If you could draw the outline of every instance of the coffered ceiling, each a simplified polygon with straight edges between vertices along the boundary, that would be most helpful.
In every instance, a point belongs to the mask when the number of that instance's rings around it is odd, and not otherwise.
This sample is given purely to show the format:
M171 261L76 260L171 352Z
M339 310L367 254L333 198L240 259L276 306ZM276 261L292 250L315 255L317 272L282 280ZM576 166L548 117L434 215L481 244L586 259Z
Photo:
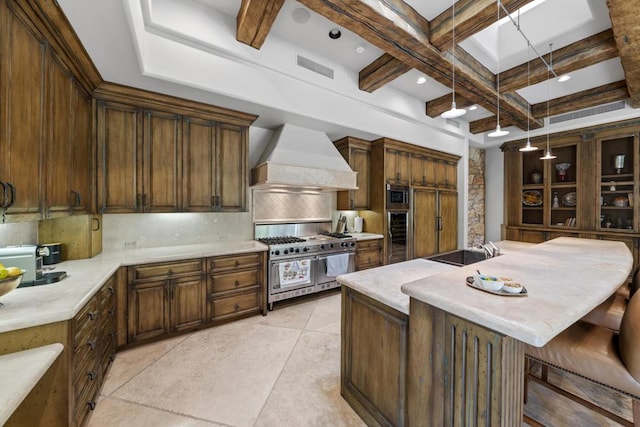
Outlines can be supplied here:
M403 114L434 118L437 124L442 112L450 107L452 98L452 70L455 69L455 95L458 107L468 109L466 115L455 120L467 124L473 138L487 141L486 134L495 128L499 81L500 125L518 135L527 129L545 131L545 118L622 101L627 115L636 113L635 108L640 107L640 25L633 18L640 4L637 0L501 0L511 19L502 11L498 20L498 3L494 0L457 0L453 16L451 0L149 0L123 0L120 7L126 11L140 9L143 16L138 24L130 12L125 13L141 69L149 75L150 54L144 50L149 38L159 35L221 58L231 58L237 62L258 64L264 70L290 67L289 61L296 57L298 68L282 71L296 80L306 80L336 93L346 91L340 76L346 75L348 97L385 109L397 108ZM101 20L116 20L112 2L59 0L101 72L109 79L109 70L116 70L104 52L113 38L110 49L123 41L122 27L102 25ZM558 75L569 73L572 79L563 83L548 78L548 69L538 55L550 64L550 43L553 51L553 71ZM311 72L336 74L336 81L308 76ZM269 117L269 109L254 109L250 111L261 115L261 120ZM328 36L332 29L340 30L341 36L335 40ZM178 83L182 80L177 71L173 76L164 78ZM451 47L455 21L455 50ZM283 55L282 50L294 52L294 56ZM203 86L189 81L191 87ZM107 28L117 29L106 35Z

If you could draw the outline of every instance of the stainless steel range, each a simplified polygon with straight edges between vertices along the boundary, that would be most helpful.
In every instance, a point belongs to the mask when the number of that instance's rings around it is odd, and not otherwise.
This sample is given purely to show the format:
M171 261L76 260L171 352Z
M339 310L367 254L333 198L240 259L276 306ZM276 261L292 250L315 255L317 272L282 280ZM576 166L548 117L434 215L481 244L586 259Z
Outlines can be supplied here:
M336 276L354 271L356 242L354 237L341 233L331 233L331 223L326 221L321 223L256 224L255 229L256 240L269 245L268 297L269 309L273 309L274 302L338 287Z

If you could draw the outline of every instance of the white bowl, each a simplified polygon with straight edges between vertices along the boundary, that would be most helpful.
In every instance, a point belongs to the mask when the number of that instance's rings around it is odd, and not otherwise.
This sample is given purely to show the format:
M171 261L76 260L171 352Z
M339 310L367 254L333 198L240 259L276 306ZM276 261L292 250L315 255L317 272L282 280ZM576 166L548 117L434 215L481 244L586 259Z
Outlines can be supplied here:
M24 269L21 274L17 276L9 277L3 278L5 279L0 279L0 297L8 293L17 288L21 281L23 276L26 271Z
M474 281L476 285L486 290L494 291L498 291L503 288L504 282L501 278L495 276L479 274L474 274Z
M503 291L516 294L517 293L521 293L523 287L520 283L509 281L505 281L502 289Z

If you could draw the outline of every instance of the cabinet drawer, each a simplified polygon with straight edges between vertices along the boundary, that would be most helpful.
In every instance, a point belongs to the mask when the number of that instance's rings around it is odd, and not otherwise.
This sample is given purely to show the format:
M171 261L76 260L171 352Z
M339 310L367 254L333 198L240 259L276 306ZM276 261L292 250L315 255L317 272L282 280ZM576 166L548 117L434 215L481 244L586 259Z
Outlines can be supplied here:
M74 342L77 342L80 336L87 333L86 329L88 328L95 327L97 320L98 315L96 298L92 298L81 310L73 319Z
M211 276L209 284L209 293L214 294L227 291L237 290L259 285L260 281L260 271L255 269L250 270L225 274L215 274Z
M94 383L98 383L98 372L95 361L95 358L91 358L92 363L84 365L77 372L73 379L74 389L74 397L75 401L79 401L84 393L85 394L87 388L91 387Z
M210 318L217 319L248 312L254 310L259 310L259 291L249 292L212 300L210 304L211 313Z
M112 277L103 285L98 294L99 303L99 307L102 312L102 308L106 306L115 306L116 295L115 297L116 287L115 281Z
M96 334L88 335L86 339L78 343L75 349L73 357L73 372L74 378L85 374L89 370L94 369L90 366L95 363L96 357L98 352L99 340Z
M358 241L357 244L357 249L356 247L357 252L376 251L380 251L382 247L381 239L373 239L375 240Z
M166 263L150 264L131 267L128 268L128 279L129 283L133 283L146 280L154 280L199 273L204 271L204 259L195 259L193 260L183 261L171 263Z
M243 269L257 266L261 264L261 258L262 254L258 252L254 253L233 255L209 258L209 269L210 271Z
M375 267L382 265L381 253L376 251L377 252L364 252L356 254L356 265L358 270L362 270Z
M98 381L92 381L89 386L84 388L79 396L75 401L74 414L74 426L82 426L85 422L87 415L96 407L96 396L98 389Z

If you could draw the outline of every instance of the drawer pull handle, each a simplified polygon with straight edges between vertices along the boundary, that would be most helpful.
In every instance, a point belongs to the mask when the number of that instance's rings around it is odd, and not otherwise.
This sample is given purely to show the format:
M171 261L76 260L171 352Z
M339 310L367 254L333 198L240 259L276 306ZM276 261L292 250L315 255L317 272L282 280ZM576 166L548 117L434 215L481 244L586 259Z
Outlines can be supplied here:
M235 267L238 267L240 264L238 260L236 260L235 263Z
M87 404L90 410L94 410L96 406L96 402L94 401L91 401L87 402Z
M235 312L239 311L240 307L238 304L235 304L234 307L234 311L237 311Z
M96 313L94 312L88 312L87 315L88 316L90 320L94 320L96 316Z
M169 275L173 275L174 273L172 269L169 269L168 272Z
M116 337L116 332L114 331L112 331L108 333L109 337L114 338Z
M111 354L110 356L109 354L108 360L109 358L109 362L113 362L115 359L115 354Z
M113 286L109 286L108 289L109 295L113 295L115 292L115 290Z
M89 378L92 382L96 377L96 373L94 371L91 371L87 372L88 379Z
M113 308L108 311L108 315L111 317L115 315L115 311L116 312L114 308Z
M235 283L235 287L239 287L240 284L238 280L236 280Z
M91 350L95 350L96 348L96 341L90 341L86 343L88 344L87 345Z

